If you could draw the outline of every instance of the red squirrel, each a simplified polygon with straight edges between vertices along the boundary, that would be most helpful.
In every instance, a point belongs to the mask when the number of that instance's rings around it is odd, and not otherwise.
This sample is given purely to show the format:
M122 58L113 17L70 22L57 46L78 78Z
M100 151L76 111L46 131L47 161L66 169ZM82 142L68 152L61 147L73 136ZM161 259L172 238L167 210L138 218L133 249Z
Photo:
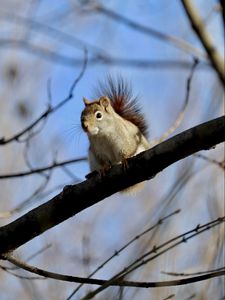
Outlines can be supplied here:
M85 107L81 115L81 124L83 129L87 134L90 143L89 152L89 163L91 171L100 171L110 167L111 165L120 163L133 156L150 148L150 146L147 140L147 124L138 104L138 99L132 96L132 91L130 86L121 78L114 80L110 77L108 77L107 81L101 84L98 91L100 97L91 102L85 98L83 99ZM141 183L129 188L129 191L134 191L134 189L141 187Z

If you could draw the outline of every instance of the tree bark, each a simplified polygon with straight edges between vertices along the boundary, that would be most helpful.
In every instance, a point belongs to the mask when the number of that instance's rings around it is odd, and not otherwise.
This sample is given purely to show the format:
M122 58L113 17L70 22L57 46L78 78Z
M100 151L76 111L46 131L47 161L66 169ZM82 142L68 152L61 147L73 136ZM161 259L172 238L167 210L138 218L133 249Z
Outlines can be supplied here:
M24 244L40 234L73 216L83 210L97 203L107 197L136 183L151 179L158 173L172 164L200 150L206 150L220 143L225 141L225 117L223 116L202 124L185 131L165 141L151 149L127 160L126 166L122 165L115 165L103 176L96 175L89 179L78 184L65 187L63 191L47 202L32 210L11 223L0 228L0 255L13 250Z

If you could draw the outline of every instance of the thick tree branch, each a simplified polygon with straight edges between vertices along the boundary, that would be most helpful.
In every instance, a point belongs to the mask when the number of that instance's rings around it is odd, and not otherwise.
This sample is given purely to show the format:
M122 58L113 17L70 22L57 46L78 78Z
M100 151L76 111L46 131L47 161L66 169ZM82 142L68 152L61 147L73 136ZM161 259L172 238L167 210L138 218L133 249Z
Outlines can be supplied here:
M204 23L201 19L196 8L192 3L190 0L182 0L182 3L190 22L193 29L197 35L202 44L205 49L214 68L223 86L225 86L225 72L224 61L223 59L218 52L214 45L210 35L208 33L205 28L205 24Z
M153 148L127 160L126 168L122 165L114 165L103 178L97 174L90 179L75 185L65 187L64 190L46 203L34 209L11 223L0 228L0 254L13 250L24 244L40 234L73 216L83 210L97 203L107 197L136 183L150 179L165 168L178 161L198 151L208 149L220 143L225 141L225 117L223 116L189 129L158 145Z

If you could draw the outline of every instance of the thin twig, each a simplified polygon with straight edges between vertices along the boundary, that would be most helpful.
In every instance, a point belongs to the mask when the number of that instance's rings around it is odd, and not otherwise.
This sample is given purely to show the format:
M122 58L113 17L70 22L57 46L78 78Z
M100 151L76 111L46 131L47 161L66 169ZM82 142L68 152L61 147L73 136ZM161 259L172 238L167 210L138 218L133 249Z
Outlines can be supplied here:
M222 17L224 28L224 33L225 31L225 5L224 0L220 0L221 9Z
M30 255L26 258L26 262L27 262L38 256L47 250L52 246L51 244L47 244L47 245L38 250ZM8 269L6 270L16 270L20 268L16 266L9 267L7 266L8 267L3 266L6 268Z
M93 56L88 59L88 63L89 67L99 65L109 65L118 66L126 68L155 69L153 70L172 69L185 70L189 70L191 66L191 62L187 60L175 59L150 59L132 58L109 56L110 55L104 56ZM83 59L75 57L62 54L54 50L51 50L38 45L32 44L32 42L18 39L14 40L6 38L5 39L1 38L0 43L1 48L16 48L22 51L30 54L52 63L62 65L66 67L72 68L81 66L83 63ZM207 71L211 70L211 65L207 62L202 62L199 66L199 70Z
M14 173L8 174L4 174L0 175L0 180L3 179L15 178L27 176L45 172L56 168L61 167L65 165L72 164L80 162L87 161L87 157L79 157L81 158L72 159L59 162L54 162L51 164L44 167L33 169L26 171Z
M175 294L172 294L168 296L167 297L162 299L163 300L167 300L171 299L175 297Z
M140 239L143 236L151 231L155 228L159 226L164 223L165 220L171 217L180 212L179 208L178 210L177 210L166 216L161 218L155 225L151 226L144 231L142 233L138 234L124 245L119 249L115 251L116 252L112 255L97 267L88 277L89 278L90 278L94 275L100 270L114 258L116 257L123 251L136 241ZM66 300L70 300L78 291L83 285L84 284L80 284L70 295Z
M9 273L9 274L21 279L32 280L44 280L48 278L43 277L34 277L24 276L16 273L1 265L0 264L0 269L1 269L6 272Z
M153 246L152 250L145 253L123 270L118 273L110 279L104 284L102 286L91 292L81 299L84 300L90 299L92 298L105 289L110 286L113 282L123 280L124 276L126 276L130 273L151 261L170 250L174 248L183 243L185 243L190 239L216 226L221 224L221 222L225 222L225 217L222 217L203 225L198 225L193 229L177 236L169 240L158 246ZM225 275L225 270L217 271L218 272L222 272L221 274ZM215 273L209 273L210 274L200 275L202 276L210 275ZM147 256L152 255L149 257ZM195 277L190 277L193 278ZM188 279L190 278L185 278Z
M106 16L115 20L116 21L126 25L135 30L146 35L154 37L168 44L175 46L175 47L193 55L199 58L200 59L206 59L206 57L202 51L194 47L190 44L180 38L166 34L157 30L138 23L122 15L118 14L118 13L107 8L101 4L97 4L93 6L94 10Z
M38 21L31 18L21 16L11 12L5 11L7 10L0 9L0 17L11 24L21 25L25 27L32 27L32 32L37 32L53 39L57 41L60 41L67 45L72 46L82 51L85 49L96 54L96 56L97 56L101 57L101 53L104 57L107 57L107 55L102 48L93 45L83 41L81 39L77 38L73 35L67 33L50 26L44 23ZM22 40L26 43L26 39Z
M196 294L193 294L184 299L182 300L190 300L196 297Z
M182 285L209 279L212 278L225 275L225 270L214 272L207 274L202 275L189 278L182 279L169 281L149 282L143 282L129 281L121 280L121 278L114 279L113 281L88 278L65 275L44 270L30 265L20 260L9 254L3 254L2 258L23 269L29 272L40 275L45 277L63 281L72 282L91 284L101 285L101 287L105 287L105 285L122 286L132 287L147 288L165 287L172 286ZM225 217L223 217L210 222L203 225L199 225L193 229L178 236L172 239L153 249L154 254L159 248L163 247L169 243L173 242L178 239L180 244L181 243L185 242L189 239L202 233L203 232L221 224L225 221ZM194 233L193 234L187 237L190 233ZM90 299L89 297L85 299Z
M173 272L161 271L162 274L173 276L194 276L210 273L223 270L225 269L225 265L224 267L222 267L215 269L208 270L204 271L192 272Z
M22 202L12 209L7 211L1 211L0 214L0 219L3 218L7 218L11 217L14 213L18 213L19 212L29 205L34 202L34 199L38 197L44 190L47 186L51 177L52 171L50 171L50 173L46 175L45 174L44 182L41 183L40 186L38 186L32 194L26 198ZM39 174L41 174L40 172Z
M90 284L98 285L102 285L108 282L107 280L78 277L51 272L29 265L24 262L17 259L11 255L4 255L5 259L19 267L29 272L48 278L69 282L74 282ZM225 269L224 271L220 271L213 273L203 275L194 277L176 280L165 281L151 282L146 282L126 281L122 280L116 281L110 285L114 286L138 287L141 288L153 288L162 287L175 286L184 285L192 283L206 280L217 277L224 276L225 274Z
M46 111L40 115L37 119L24 129L19 132L11 137L7 139L3 137L1 138L0 139L0 146L3 145L7 144L13 141L17 141L25 134L30 132L36 125L40 123L40 121L44 120L51 114L58 110L73 98L73 93L75 88L77 84L81 79L86 69L87 63L87 51L88 50L84 49L84 57L82 69L77 77L73 82L69 90L68 96L53 107L48 107Z
M26 26L32 26L32 30L36 31L51 37L62 41L67 44L83 49L84 47L93 52L95 56L107 60L109 57L106 52L102 49L96 46L94 46L77 38L72 35L66 33L56 29L43 23L27 18L20 16L1 10L0 11L0 16L11 23L20 24ZM93 8L98 12L103 14L115 20L124 24L137 31L159 39L174 46L199 58L206 58L204 53L200 50L192 46L192 45L181 39L161 32L158 30L142 25L127 18L99 4L95 4Z
M221 162L214 159L213 159L201 154L196 154L198 153L194 154L194 156L202 159L208 162L216 165L223 169L224 172L225 170L225 160L222 160Z
M194 59L194 62L190 71L190 73L187 79L186 87L186 91L185 98L183 105L174 123L161 137L150 142L151 147L163 141L179 127L183 119L184 115L185 112L189 102L190 94L191 83L194 72L199 62L198 60Z

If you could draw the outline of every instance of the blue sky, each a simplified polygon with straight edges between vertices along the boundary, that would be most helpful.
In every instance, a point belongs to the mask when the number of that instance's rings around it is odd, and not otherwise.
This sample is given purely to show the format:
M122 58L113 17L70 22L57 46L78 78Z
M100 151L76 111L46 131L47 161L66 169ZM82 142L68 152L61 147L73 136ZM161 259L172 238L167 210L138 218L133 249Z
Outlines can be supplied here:
M169 128L176 118L183 104L189 70L152 68L132 68L120 66L100 65L88 66L83 77L75 89L73 99L60 110L50 117L44 129L34 142L30 157L34 166L41 166L51 162L55 153L60 160L86 155L88 147L87 138L79 126L81 112L83 108L82 97L92 98L94 88L99 80L104 79L107 74L121 74L132 83L134 93L140 95L140 102L150 128L150 140L160 136ZM53 244L49 257L63 253L59 262L49 259L49 268L61 269L63 264L65 271L72 272L71 266L76 266L76 275L83 274L83 266L71 258L82 255L82 238L89 237L90 246L95 248L95 259L91 268L102 259L120 247L122 243L141 231L147 224L155 222L158 217L157 212L160 202L182 170L192 163L190 159L169 168L147 183L145 189L135 197L117 194L74 217L25 245L19 251L24 257L49 241ZM71 5L77 2L41 1L39 5L29 14L30 18L78 38L89 44L101 49L113 57L122 58L161 60L182 60L192 63L192 56L173 46L152 37L147 36L115 22L99 14L91 13L81 13ZM32 119L36 118L45 108L48 101L47 92L47 81L51 79L51 86L53 105L66 97L72 83L81 70L79 66L70 67L52 63L20 50L11 54L16 61L25 79L22 83L26 86L26 94L22 85L6 92L12 98L12 106L19 99L27 99L32 108ZM189 23L179 1L149 0L123 2L119 1L101 2L109 8L142 24L167 34L180 38L198 48L202 49L198 40L191 30ZM221 114L223 110L216 105L222 99L216 76L212 71L198 69L194 76L191 91L190 102L186 111L182 125L177 129L176 133ZM173 223L168 224L169 233L181 232L197 222L208 220L208 209L203 199L207 195L199 177L195 175L193 180L184 187L181 192L168 209L183 208L184 214ZM65 45L62 40L54 40L53 36L43 35L42 30L38 33L30 27L29 40L34 43L51 49L69 57L83 58L83 51L71 45ZM29 194L41 179L36 177L15 181L15 186L19 186L19 193L13 199L13 206ZM214 12L207 21L207 27L221 52L224 50L219 16ZM68 182L69 178L62 170L57 170L51 180L48 188ZM80 163L67 168L82 180L88 171L88 163ZM208 15L216 1L195 1L204 17ZM14 29L7 23L0 31L0 37L9 33L15 38ZM9 128L14 132L27 125L32 120L28 120ZM202 163L198 161L194 163L193 172L204 170ZM30 8L22 9L22 5L16 14L26 16ZM101 276L109 276L114 269L100 272ZM66 291L62 292L63 296L68 295L72 287L68 285ZM221 184L214 188L221 198ZM206 178L217 177L207 168L208 172ZM12 109L5 112L8 119L12 118ZM17 168L23 169L27 166L22 162ZM3 48L0 53L4 56L7 49ZM34 262L43 263L38 257ZM14 169L1 170L8 173ZM49 195L40 201L49 200ZM36 206L41 202L35 202L32 207ZM92 51L88 51L88 56L92 56ZM193 266L196 258L193 254ZM116 261L113 267L118 268ZM184 213L190 210L191 214ZM16 11L11 9L11 14ZM5 66L2 59L1 65ZM192 201L196 197L198 201ZM204 197L200 197L201 192Z

